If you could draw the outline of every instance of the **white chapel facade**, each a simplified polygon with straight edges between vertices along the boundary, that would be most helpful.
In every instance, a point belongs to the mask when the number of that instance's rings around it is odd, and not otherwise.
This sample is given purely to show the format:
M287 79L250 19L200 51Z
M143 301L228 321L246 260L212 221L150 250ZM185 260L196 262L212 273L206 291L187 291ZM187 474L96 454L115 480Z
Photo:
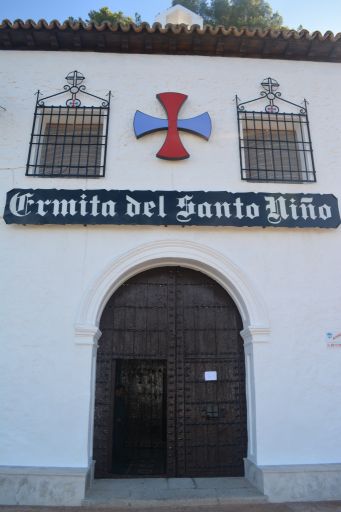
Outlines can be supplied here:
M272 501L320 499L341 499L340 397L341 331L341 288L340 284L341 104L339 92L341 40L329 34L242 30L182 25L167 25L167 12L157 26L110 27L52 22L3 22L0 28L1 90L0 137L1 331L0 502L5 504L80 505L93 478L136 477L244 476Z

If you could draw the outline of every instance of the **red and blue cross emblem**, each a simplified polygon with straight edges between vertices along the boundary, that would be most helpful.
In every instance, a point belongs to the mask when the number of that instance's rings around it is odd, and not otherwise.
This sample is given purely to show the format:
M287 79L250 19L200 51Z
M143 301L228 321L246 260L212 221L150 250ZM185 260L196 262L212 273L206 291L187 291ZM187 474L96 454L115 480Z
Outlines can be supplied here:
M169 160L180 160L189 158L189 154L183 145L179 135L179 130L191 133L199 136L207 140L209 139L212 125L210 115L206 112L193 118L185 119L178 119L180 109L188 97L187 95L181 93L169 92L166 92L155 95L164 108L167 115L166 119L151 116L140 111L136 111L134 118L134 129L136 137L140 138L148 134L163 130L168 131L163 145L156 155L159 158Z

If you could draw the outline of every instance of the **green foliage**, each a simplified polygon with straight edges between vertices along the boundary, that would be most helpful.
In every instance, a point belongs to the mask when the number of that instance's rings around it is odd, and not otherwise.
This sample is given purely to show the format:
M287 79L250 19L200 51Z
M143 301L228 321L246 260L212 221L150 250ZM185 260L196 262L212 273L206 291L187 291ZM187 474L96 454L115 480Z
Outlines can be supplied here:
M268 2L264 0L173 0L172 5L180 4L198 14L204 18L204 23L215 25L234 26L238 28L246 27L251 28L269 28L278 29L282 27L283 23L283 19L278 12L274 12Z
M77 18L72 17L74 16L69 16L66 21L68 21L72 23L80 22L84 22L85 21L81 18L79 17Z
M231 20L230 18L231 25L240 27L241 26L247 26L251 28L280 28L283 23L283 19L278 12L273 12L271 6L265 0L234 0L232 5Z
M89 18L90 19L86 21L94 22L98 24L105 22L109 22L115 24L119 23L124 24L134 23L139 24L141 23L141 16L137 13L135 13L135 21L130 17L125 15L122 11L113 12L107 7L102 7L97 11L93 10L88 13Z
M135 25L141 25L142 21L141 15L140 14L136 12L135 14L135 18L134 21Z

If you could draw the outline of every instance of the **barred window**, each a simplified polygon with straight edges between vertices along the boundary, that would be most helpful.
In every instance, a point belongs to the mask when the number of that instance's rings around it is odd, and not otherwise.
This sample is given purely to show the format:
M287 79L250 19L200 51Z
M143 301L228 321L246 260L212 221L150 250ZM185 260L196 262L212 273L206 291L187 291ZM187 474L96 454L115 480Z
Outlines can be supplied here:
M67 75L78 85L65 86L63 92L46 98L38 98L34 118L26 174L31 176L46 177L103 177L105 173L106 150L109 114L109 102L85 92L85 86L79 86L82 76L77 71ZM45 100L64 94L66 90L71 93L72 97L68 99L65 106L45 105ZM101 101L101 106L81 106L77 93L86 94Z
M82 176L95 177L104 175L104 161L106 141L106 132L107 114L106 109L90 107L44 107L38 109L31 142L32 147L29 172L41 176Z
M311 142L306 107L301 107L281 98L281 94L274 92L277 82L269 78L261 83L267 92L254 100L242 103L237 102L237 110L239 127L240 155L242 179L253 181L293 182L311 182L316 180ZM271 103L265 107L265 112L245 110L245 105L267 97ZM279 112L279 108L274 103L275 98L298 107L299 112L295 113Z

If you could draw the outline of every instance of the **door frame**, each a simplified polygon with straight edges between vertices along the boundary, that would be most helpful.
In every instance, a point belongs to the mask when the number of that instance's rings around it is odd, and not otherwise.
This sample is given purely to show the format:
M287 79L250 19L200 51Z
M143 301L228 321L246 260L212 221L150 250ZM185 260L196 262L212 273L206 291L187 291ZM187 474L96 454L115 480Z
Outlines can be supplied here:
M78 347L88 347L89 351L88 363L89 401L87 454L88 464L88 482L89 486L94 477L93 444L94 415L96 372L96 352L101 333L99 329L99 324L102 312L107 302L114 292L128 279L136 274L152 268L166 266L180 266L201 272L209 276L224 288L236 304L242 319L243 329L240 333L244 341L246 380L247 421L248 441L248 451L247 460L257 464L257 427L255 386L256 382L255 361L254 353L257 346L269 343L271 333L268 312L261 294L248 275L231 260L223 254L208 246L184 240L166 240L144 244L113 259L109 265L103 269L85 293L81 302L75 327L75 342Z

